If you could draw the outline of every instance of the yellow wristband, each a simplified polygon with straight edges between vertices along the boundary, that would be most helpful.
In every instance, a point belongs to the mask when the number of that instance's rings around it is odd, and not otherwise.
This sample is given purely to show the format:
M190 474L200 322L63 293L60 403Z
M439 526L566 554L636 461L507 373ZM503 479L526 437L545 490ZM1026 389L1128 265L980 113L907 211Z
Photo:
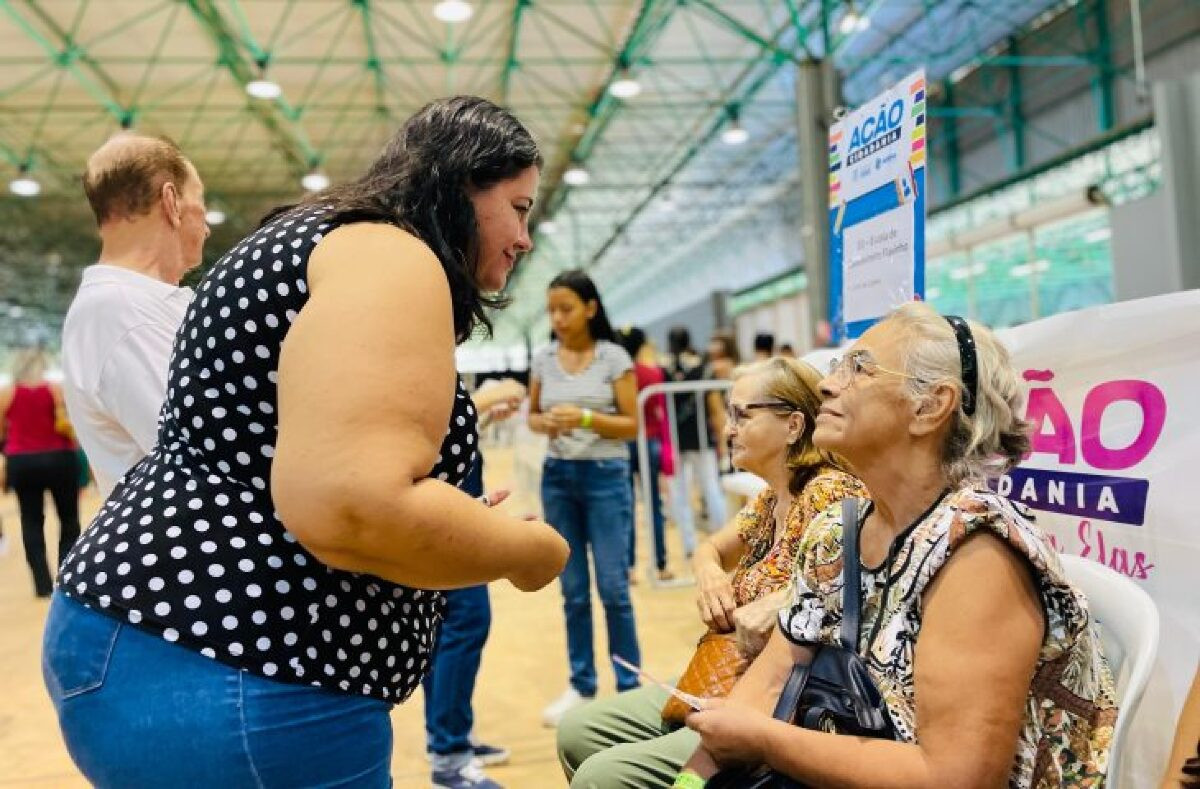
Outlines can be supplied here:
M581 413L580 426L585 429L588 429L592 427L593 419L593 411L588 408L584 408Z
M676 778L672 786L675 789L703 789L707 782L697 774L689 772L681 772Z

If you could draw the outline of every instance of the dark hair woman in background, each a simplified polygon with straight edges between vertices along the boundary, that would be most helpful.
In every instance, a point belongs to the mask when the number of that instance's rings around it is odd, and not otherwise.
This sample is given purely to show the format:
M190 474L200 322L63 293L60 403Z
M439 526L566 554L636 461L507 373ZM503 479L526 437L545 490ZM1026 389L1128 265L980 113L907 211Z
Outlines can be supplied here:
M638 665L640 658L627 569L629 530L632 519L632 497L627 442L637 435L636 386L632 360L616 339L594 283L582 270L560 272L548 288L548 310L555 341L535 355L531 367L529 427L551 437L541 479L544 516L568 541L572 554L561 576L570 668L570 687L543 711L543 723L554 727L563 714L596 694L597 682L593 648L588 551L591 547L599 595L605 610L609 651ZM639 686L637 675L613 663L619 691Z
M669 441L667 430L666 398L663 393L648 397L643 409L641 426L647 437L648 468L643 471L648 476L649 500L646 504L651 520L655 566L659 580L671 580L675 576L667 567L667 556L665 534L665 521L659 486L659 479L662 467L662 447L664 438ZM656 361L653 347L640 327L625 327L619 333L619 342L633 360L637 391L666 382L666 372ZM641 473L637 442L632 440L629 444L631 468L631 479L634 485L634 502L636 497L637 474ZM629 545L629 567L632 575L636 562L636 523L631 523L631 537Z
M275 212L216 263L199 287L175 342L156 449L124 477L66 562L45 631L44 672L69 751L88 780L98 786L390 785L391 707L410 696L425 672L442 599L436 591L506 578L524 591L540 588L556 576L566 560L567 544L548 526L505 515L457 489L477 455L474 407L455 374L454 348L481 323L520 255L531 248L526 221L538 186L541 157L531 136L511 114L481 98L457 97L430 103L405 123L362 177Z

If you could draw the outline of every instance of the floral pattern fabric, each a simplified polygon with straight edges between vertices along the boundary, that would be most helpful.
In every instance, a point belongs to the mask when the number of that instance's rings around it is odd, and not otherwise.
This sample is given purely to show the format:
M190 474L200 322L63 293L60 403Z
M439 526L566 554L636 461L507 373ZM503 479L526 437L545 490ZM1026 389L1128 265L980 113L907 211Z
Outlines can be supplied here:
M748 547L734 572L732 580L736 606L740 607L786 587L790 583L802 537L812 520L827 508L846 498L867 496L866 488L856 477L831 467L822 467L815 472L798 495L794 496L785 521L785 533L780 540L775 540L775 520L773 516L777 497L769 487L739 512L736 518L739 537Z
M1112 677L1083 595L1067 581L1057 554L1026 508L989 491L964 488L949 493L926 517L896 539L889 562L875 570L862 569L863 606L858 648L886 702L900 740L917 743L914 657L923 617L922 593L964 539L977 532L993 532L1031 564L1046 620L1046 629L1025 709L1009 787L1103 787L1117 710ZM799 547L791 605L780 612L780 628L795 643L836 644L840 638L842 582L842 513L840 504L823 512L808 529ZM862 518L869 512L870 502L863 502ZM891 572L890 594L883 596Z

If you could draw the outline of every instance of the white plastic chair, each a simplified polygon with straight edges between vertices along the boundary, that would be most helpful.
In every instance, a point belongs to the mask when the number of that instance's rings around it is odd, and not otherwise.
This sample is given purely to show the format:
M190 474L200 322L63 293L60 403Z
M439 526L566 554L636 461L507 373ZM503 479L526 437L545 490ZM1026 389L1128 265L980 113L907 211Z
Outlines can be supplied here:
M1107 787L1116 789L1120 786L1123 750L1128 732L1152 671L1159 642L1160 620L1156 604L1141 586L1123 575L1091 559L1063 554L1060 558L1068 579L1086 595L1091 613L1098 626L1103 647L1114 677L1119 708L1110 750Z

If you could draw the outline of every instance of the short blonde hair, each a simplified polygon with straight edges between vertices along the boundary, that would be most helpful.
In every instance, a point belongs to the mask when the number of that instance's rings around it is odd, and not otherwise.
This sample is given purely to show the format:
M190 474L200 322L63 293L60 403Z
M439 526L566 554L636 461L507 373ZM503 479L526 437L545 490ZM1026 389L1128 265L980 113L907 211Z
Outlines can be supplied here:
M763 394L786 404L804 416L804 428L799 439L789 447L786 463L791 473L789 488L793 494L799 494L812 475L823 465L847 471L848 467L842 460L828 451L817 448L813 442L816 418L822 402L819 385L823 377L814 367L800 360L780 357L773 358L738 367L733 372L733 380L753 376L761 376L763 380Z
M998 477L1019 463L1030 448L1030 425L1022 417L1025 399L1024 388L1005 348L990 329L973 321L967 321L975 342L978 372L974 414L968 416L961 406L967 396L958 342L954 329L945 318L924 302L910 302L896 309L885 320L898 326L906 336L904 347L904 369L911 377L908 388L914 398L925 397L936 384L951 383L959 390L959 405L953 417L940 460L945 476L955 486L967 480L981 482Z

